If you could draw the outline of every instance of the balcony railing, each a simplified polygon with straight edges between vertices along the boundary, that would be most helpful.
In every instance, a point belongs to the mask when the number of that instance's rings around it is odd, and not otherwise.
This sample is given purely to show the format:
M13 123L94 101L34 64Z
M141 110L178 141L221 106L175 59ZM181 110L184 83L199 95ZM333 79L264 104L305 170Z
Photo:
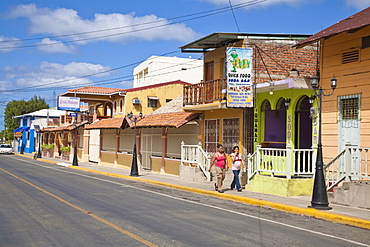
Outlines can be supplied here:
M226 90L227 86L226 83L226 79L217 79L215 80L207 81L203 81L197 84L186 86L184 88L184 94L183 92L184 99L183 101L184 105L197 105L201 104L210 103L214 101L221 101L226 95Z

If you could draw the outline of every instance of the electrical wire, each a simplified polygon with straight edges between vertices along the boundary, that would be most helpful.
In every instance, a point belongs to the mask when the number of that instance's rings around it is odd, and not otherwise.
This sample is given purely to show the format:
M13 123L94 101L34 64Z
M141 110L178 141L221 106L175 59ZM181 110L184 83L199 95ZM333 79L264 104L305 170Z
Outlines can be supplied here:
M229 7L225 7L219 9L201 12L200 13L192 14L182 17L176 17L171 19L183 18L189 16L196 15L200 15L200 16L169 23L164 24L130 31L118 33L107 35L71 40L64 41L63 44L74 43L91 40L107 38L126 34L150 30L154 28L158 28L183 22L190 21L210 16L215 15L229 11ZM57 45L61 44L57 42L52 43L44 44L38 44L18 46L0 47L0 50L9 49L29 48L34 47L46 46ZM243 8L264 2L265 0L252 0L242 4L235 5L231 10L236 9ZM129 26L114 28L113 29L125 28L135 26L146 25L156 23L157 22L148 22L141 24L137 24ZM67 35L53 36L48 37L60 37L77 35L79 34L65 34ZM5 42L14 42L23 41L21 40L5 40L0 42L0 43ZM91 31L91 33L96 32L102 32L100 31ZM107 29L103 31L109 31L112 29ZM37 39L44 39L42 38L34 38ZM163 20L163 21L167 21L167 19ZM161 23L162 21L156 21ZM88 31L83 33L89 33ZM32 39L27 39L30 40L34 40ZM28 40L24 39L22 40Z
M231 4L231 0L229 0L229 4L232 11L233 17L238 30L238 34L240 31L240 29L235 15L232 3Z
M96 30L83 32L68 34L49 36L40 37L34 38L21 39L13 40L6 40L0 41L0 43L15 42L27 41L40 40L47 38L51 39L55 38L59 38L71 36L81 35L95 33L109 31L126 28L130 28L143 25L151 24L159 22L164 22L166 21L179 19L199 15L210 12L214 12L222 10L229 9L229 7L223 7L217 9L199 12L191 14L175 17L170 18L162 20L154 21L150 22L146 22L138 24L123 26ZM235 5L234 6L238 8L243 8L251 5L249 4L256 4L267 0L252 0L245 3L243 3Z

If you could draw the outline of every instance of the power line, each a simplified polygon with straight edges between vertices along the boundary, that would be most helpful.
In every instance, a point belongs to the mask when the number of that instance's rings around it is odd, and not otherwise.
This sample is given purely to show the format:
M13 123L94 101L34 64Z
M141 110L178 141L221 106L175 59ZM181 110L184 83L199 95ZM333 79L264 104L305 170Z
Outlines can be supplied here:
M93 37L74 40L68 40L63 42L63 44L70 43L74 43L91 40L112 37L126 34L148 30L150 29L162 27L182 22L195 20L197 19L204 18L210 16L215 15L229 11L230 7L224 7L218 9L191 14L179 17L176 17L164 20L133 25L129 26L119 27L102 30L98 30L73 34L69 34L56 36L52 36L40 38L27 39L15 40L5 40L0 42L0 43L11 42L15 42L37 40L47 38L63 37L79 35L80 34L85 34L108 31L130 27L152 24L157 22L161 22L165 21L179 19L199 15L199 16L174 22L172 23L168 23L151 27L144 28L131 31ZM61 43L55 42L54 43L42 44L26 45L20 46L0 47L0 50L8 49L27 48L43 46L59 45ZM231 6L231 10L236 9L243 8L264 2L265 0L253 0L245 3L234 5L234 7Z
M232 12L236 26L237 26L238 32L240 32L240 29L237 21L236 18L233 7L231 1L232 0L229 0L229 4L232 11Z
M126 65L103 71L86 75L85 75L78 77L65 80L57 81L53 83L54 85L60 83L69 82L74 80L81 79L94 76L103 74L118 70L132 66L137 65L145 61L146 60L143 60L136 62ZM50 85L50 82L46 83L45 83L33 86L18 88L19 89L14 89L0 90L0 92L21 92L25 89L28 89L39 88L46 85ZM177 51L170 51L159 56L163 56L179 52Z

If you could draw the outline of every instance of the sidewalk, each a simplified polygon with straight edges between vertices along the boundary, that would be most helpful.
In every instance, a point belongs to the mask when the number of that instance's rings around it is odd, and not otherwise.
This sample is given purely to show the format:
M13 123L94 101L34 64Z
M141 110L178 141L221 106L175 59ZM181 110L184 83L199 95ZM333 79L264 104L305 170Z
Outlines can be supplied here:
M291 213L304 215L334 222L351 225L363 228L370 229L370 210L333 204L328 205L334 209L325 211L308 208L311 200L311 196L305 196L285 197L260 193L252 192L245 190L241 192L230 190L225 190L225 194L214 191L214 183L203 183L180 180L178 176L154 173L149 171L141 170L138 177L131 177L129 169L116 168L98 165L91 162L79 162L79 166L71 166L72 162L53 158L43 158L37 160L41 161L66 166L73 169L83 170L87 172L96 173L104 175L139 181L192 192L220 198L230 200L236 201L266 208L270 208ZM16 153L17 155L29 158L33 158L33 154L25 154L23 155Z

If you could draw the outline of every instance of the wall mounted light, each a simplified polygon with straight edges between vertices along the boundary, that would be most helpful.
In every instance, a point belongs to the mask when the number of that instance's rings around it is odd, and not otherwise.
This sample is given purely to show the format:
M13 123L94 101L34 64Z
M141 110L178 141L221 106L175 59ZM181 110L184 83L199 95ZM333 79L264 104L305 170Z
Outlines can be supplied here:
M289 98L285 99L285 104L286 108L288 108L290 104L291 100L292 99Z
M308 100L311 105L314 103L315 97L316 96L311 96L307 98L309 99Z

